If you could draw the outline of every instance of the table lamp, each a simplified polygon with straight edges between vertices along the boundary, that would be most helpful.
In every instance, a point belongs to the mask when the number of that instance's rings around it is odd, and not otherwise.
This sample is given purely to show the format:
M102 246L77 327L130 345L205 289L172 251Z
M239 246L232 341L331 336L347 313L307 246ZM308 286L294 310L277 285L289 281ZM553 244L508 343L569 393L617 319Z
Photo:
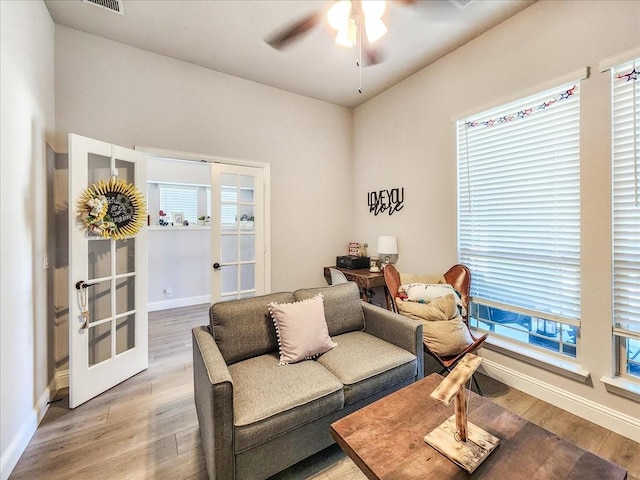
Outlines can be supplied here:
M382 261L382 268L390 263L390 255L397 255L398 253L397 241L395 236L381 236L378 238L377 251Z

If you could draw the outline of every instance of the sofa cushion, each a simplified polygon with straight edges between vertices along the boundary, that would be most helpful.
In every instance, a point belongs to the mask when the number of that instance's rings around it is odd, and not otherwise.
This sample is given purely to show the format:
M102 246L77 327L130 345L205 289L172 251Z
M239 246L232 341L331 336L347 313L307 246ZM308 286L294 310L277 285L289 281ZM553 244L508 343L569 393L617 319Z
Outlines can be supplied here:
M345 405L352 404L377 392L409 379L414 379L417 373L417 365L416 356L405 350L364 332L350 332L332 338L338 343L335 348L319 357L317 362L323 366L344 384L344 397Z
M268 304L273 301L285 303L294 301L293 294L289 292L284 292L244 299L215 303L210 307L210 325L212 334L227 364L231 364L255 356L277 351L278 346L275 328L269 313Z
M281 303L273 302L269 303L269 309L275 325L278 340L280 359L279 364L284 365L315 357L335 347L335 343L330 339L324 314L322 294L318 294L312 298L292 303Z
M358 286L353 282L346 283L325 287L296 290L293 294L296 300L304 300L312 297L322 292L324 299L325 318L327 323L329 334L332 337L351 331L360 331L364 330L364 314L361 305L360 295Z
M230 366L229 371L233 381L234 421L235 429L235 452L239 453L285 432L289 431L340 409L344 406L343 386L335 377L315 361L308 360L289 365L285 368L279 366L277 354L267 354L241 361Z

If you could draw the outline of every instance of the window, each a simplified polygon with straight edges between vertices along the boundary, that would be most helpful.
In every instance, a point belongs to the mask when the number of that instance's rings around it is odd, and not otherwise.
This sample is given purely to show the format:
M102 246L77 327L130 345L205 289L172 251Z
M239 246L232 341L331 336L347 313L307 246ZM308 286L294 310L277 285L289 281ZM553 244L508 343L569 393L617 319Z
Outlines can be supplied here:
M159 184L160 202L160 210L163 210L171 220L171 215L175 213L183 213L185 219L192 225L196 225L198 217L198 186L186 185Z
M611 69L612 77L612 157L613 277L613 330L618 356L618 375L632 379L640 380L640 180L640 57L632 61L626 62Z
M579 133L580 84L576 81L467 118L457 122L458 178L458 259L472 270L470 324L477 329L491 331L494 335L567 357L575 357L580 323L580 190Z

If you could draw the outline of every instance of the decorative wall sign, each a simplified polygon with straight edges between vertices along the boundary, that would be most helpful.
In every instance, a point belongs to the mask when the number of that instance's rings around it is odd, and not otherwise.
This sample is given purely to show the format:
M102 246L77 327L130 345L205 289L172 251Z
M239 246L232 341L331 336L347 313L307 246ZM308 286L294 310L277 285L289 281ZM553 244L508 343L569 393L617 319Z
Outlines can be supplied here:
M403 208L404 194L404 187L400 188L395 188L388 190L373 191L368 193L368 203L370 212L377 216L378 214L386 212L390 215L402 209Z
M100 180L89 187L84 191L78 203L78 211L87 231L98 236L119 240L135 236L146 222L146 205L143 196L136 186L116 177L112 177L108 182Z

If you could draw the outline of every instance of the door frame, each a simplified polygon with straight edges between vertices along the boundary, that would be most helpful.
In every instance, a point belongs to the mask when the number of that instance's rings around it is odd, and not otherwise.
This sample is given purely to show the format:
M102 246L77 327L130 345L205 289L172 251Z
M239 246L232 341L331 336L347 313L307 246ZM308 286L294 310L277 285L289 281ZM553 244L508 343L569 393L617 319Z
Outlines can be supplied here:
M270 164L266 163L242 159L212 155L141 146L135 146L134 150L144 153L148 157L156 157L166 159L184 160L189 161L211 163L218 163L239 166L243 166L262 169L264 177L264 217L265 221L264 230L264 285L265 293L271 293L271 244L270 211Z

